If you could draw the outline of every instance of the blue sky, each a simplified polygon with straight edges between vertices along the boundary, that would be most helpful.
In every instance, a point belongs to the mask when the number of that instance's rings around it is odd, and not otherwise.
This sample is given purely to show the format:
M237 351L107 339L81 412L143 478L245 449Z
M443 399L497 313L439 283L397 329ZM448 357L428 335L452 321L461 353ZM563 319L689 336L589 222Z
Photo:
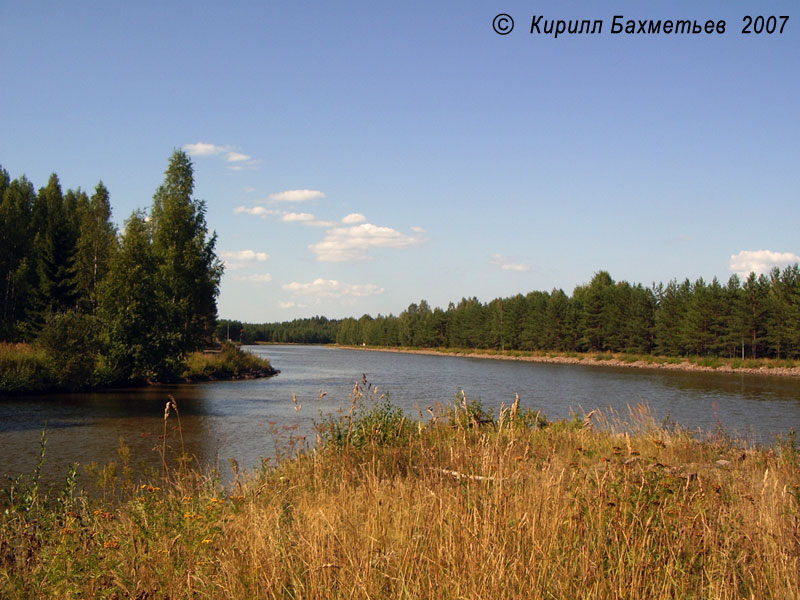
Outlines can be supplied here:
M219 316L255 322L276 321L318 314L335 317L397 313L423 298L438 307L471 295L481 300L560 287L569 293L604 268L616 279L643 283L712 277L800 261L800 116L800 11L796 2L659 1L643 2L302 2L191 3L39 2L0 4L1 115L0 162L13 178L24 174L39 188L56 171L64 188L92 189L101 178L110 190L115 222L121 224L134 209L149 207L172 150L183 147L194 159L197 197L207 202L209 226L218 233L217 251L227 264L219 302ZM633 19L726 19L726 35L610 35L611 21L617 13ZM550 19L604 19L601 35L546 36L528 34L533 14ZM746 14L790 15L783 35L741 35L742 19ZM493 32L492 19L500 12L514 16L516 29L504 37Z

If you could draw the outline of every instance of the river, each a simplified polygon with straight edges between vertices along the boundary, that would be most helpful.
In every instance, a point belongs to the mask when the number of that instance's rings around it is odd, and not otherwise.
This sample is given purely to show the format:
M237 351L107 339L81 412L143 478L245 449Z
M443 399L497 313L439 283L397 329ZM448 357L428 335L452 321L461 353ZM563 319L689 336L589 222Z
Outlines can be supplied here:
M180 413L181 432L174 411L167 421L167 446L173 451L180 448L180 432L187 452L204 468L218 464L223 481L230 481L230 459L236 459L241 468L254 468L286 450L289 444L314 444L313 424L340 408L348 408L354 383L365 377L413 417L427 416L426 406L452 401L459 389L496 412L501 403L511 404L518 392L523 406L541 410L550 420L568 417L572 412L612 408L624 416L628 406L646 403L659 421L667 418L691 430L724 430L756 444L768 444L800 425L800 381L794 378L567 365L364 351L316 346L254 346L246 349L268 358L282 373L274 378L88 393L0 398L0 474L32 473L39 456L42 430L46 438L44 472L49 480L62 478L71 463L104 465L117 458L121 442L130 448L132 467L139 474L160 469L163 443L165 403L174 396Z

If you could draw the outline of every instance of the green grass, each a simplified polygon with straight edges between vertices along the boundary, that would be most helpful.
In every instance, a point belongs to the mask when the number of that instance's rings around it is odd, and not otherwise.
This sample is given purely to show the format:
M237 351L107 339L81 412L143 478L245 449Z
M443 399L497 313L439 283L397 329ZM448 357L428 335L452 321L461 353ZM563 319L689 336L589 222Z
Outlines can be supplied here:
M269 361L252 353L244 351L234 344L225 342L219 352L195 352L187 357L186 366L183 377L190 380L227 379L248 376L262 376L275 374Z
M27 344L16 344L0 343L0 392L15 393L15 392L48 390L56 385L55 377L52 371L51 362L46 352Z

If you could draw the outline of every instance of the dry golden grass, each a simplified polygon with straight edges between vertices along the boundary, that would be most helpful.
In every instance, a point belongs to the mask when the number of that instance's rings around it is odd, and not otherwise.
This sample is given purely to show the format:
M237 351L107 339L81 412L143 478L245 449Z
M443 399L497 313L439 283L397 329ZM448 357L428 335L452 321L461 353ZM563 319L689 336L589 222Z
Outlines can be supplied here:
M645 410L635 409L623 420L601 415L544 425L512 408L486 426L455 418L467 403L432 423L393 422L399 433L391 443L374 443L381 419L358 417L349 430L371 422L361 447L336 441L253 474L224 493L211 480L186 470L166 482L141 486L117 480L116 500L94 501L66 492L45 507L6 501L0 536L0 596L10 598L545 598L800 598L800 457L791 443L764 449L745 448L725 438L699 440L681 430L656 427Z

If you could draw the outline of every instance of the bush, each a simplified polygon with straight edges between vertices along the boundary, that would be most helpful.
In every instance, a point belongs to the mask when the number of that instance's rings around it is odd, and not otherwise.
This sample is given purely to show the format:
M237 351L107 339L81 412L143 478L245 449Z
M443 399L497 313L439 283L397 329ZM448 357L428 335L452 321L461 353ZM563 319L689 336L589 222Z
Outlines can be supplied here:
M463 390L459 390L455 397L453 403L446 407L445 416L450 425L463 428L479 426L480 425L494 423L494 419L492 411L485 409L480 399L468 400L466 394Z
M346 447L361 448L367 446L388 446L403 440L409 428L409 423L402 409L390 402L389 394L377 395L377 388L373 388L364 377L361 383L356 383L353 390L351 408L347 415L329 416L316 426L321 447Z
M49 315L35 343L46 352L50 360L50 371L59 385L71 390L76 390L94 386L98 381L98 367L101 362L101 343L99 335L101 324L97 317L75 311L69 311L62 313L54 313Z
M236 344L229 342L224 342L220 351L212 353L196 352L190 355L187 359L185 368L183 372L183 377L191 380L202 379L227 379L241 377L249 373L261 376L276 373L268 360L259 357L249 352L241 350Z

